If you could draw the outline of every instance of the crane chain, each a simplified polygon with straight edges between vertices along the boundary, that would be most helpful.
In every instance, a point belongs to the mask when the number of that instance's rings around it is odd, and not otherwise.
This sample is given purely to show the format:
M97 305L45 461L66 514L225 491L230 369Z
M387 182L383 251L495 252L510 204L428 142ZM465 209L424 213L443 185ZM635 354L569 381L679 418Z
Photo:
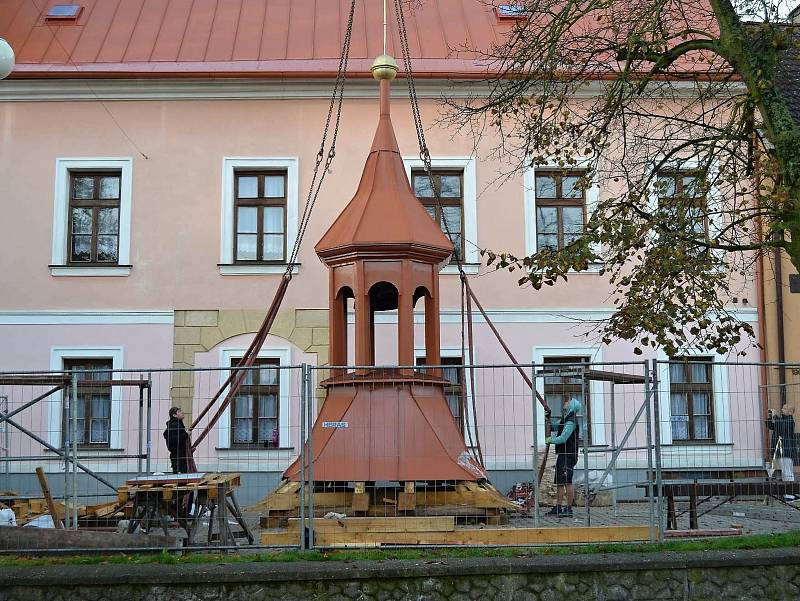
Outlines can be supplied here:
M426 142L413 73L405 17L402 4L404 0L394 0L396 17L402 55L406 70L406 78L416 133L420 150L419 155L426 174L430 182L445 231L447 237L456 250L455 240L444 212L441 199L441 190L433 176L431 156ZM461 238L461 252L454 252L453 256L462 281L467 277L463 267L463 253L466 245L462 231Z
M347 24L334 87L328 109L323 133L319 150L316 156L312 179L295 241L288 261L284 277L290 280L310 218L311 213L319 195L321 188L329 169L336 155L336 147L340 126L343 98L344 85L346 80L353 26L356 0L351 0ZM334 124L330 147L326 153L325 148L331 125L334 109L336 109ZM323 166L321 176L319 166Z

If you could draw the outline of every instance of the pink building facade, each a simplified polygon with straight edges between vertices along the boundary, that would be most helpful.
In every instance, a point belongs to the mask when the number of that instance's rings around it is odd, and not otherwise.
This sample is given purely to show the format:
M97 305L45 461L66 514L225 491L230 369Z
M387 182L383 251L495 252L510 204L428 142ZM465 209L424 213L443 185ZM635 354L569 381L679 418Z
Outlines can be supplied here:
M278 284L297 232L329 102L339 38L311 32L297 15L287 18L284 50L247 46L257 34L278 47L276 23L261 11L262 33L249 32L259 5L283 15L284 3L240 2L236 33L222 15L178 14L178 2L165 1L159 30L146 41L147 14L123 20L128 2L88 1L72 29L62 24L56 32L18 2L0 3L0 34L18 50L18 68L0 87L0 199L5 217L0 223L2 287L0 298L0 372L68 369L83 366L148 374L153 379L152 470L169 469L160 434L169 406L178 405L195 415L225 379L224 371L248 346ZM506 165L473 149L473 139L436 125L440 96L450 88L444 74L476 79L480 67L464 58L447 58L446 45L457 42L464 31L481 44L498 38L509 25L473 0L436 1L415 16L420 102L435 170L448 194L446 209L461 233L462 252L472 287L521 364L555 361L625 362L617 371L644 373L643 361L666 356L635 357L626 341L603 345L592 333L592 322L611 315L610 290L597 269L573 275L567 283L538 291L518 287L516 273L497 272L481 263L480 247L522 255L569 231L547 229L547 199L568 194L569 179L545 167L498 180ZM327 272L312 248L354 193L377 121L377 85L367 77L370 59L378 53L377 9L359 20L354 35L354 79L347 84L336 158L317 202L279 318L260 355L269 367L258 371L269 396L227 411L197 451L199 469L258 473L266 489L297 454L300 431L300 380L295 365L327 365ZM695 375L710 381L705 406L683 425L680 401L672 399L668 366L658 369L665 469L688 470L758 466L762 460L758 369L743 370L725 365L727 358L699 351L692 355L710 363ZM475 383L459 382L475 400L478 429L489 470L503 483L531 477L534 407L529 390L510 368L479 369ZM114 389L107 400L86 406L85 463L97 472L136 472L139 430L137 390ZM623 435L645 395L643 386L621 387L613 401L610 383L593 382L589 391L590 444L600 448ZM463 363L459 276L451 265L441 273L442 362ZM393 120L408 174L423 203L433 206L423 182L413 182L419 152L404 81L394 85ZM20 421L56 446L61 442L61 398L56 394L26 414ZM498 365L510 362L481 317L475 319L475 365ZM396 362L396 316L389 314L376 325L376 364ZM595 186L585 191L562 222L577 223L607 191ZM747 286L737 313L758 328L755 284ZM10 454L39 455L43 449L15 431ZM168 57L171 38L162 31L185 23L181 47ZM623 466L633 471L646 469L644 455L632 454ZM423 314L417 314L416 356L423 357ZM31 474L35 461L11 462L11 473ZM0 388L11 404L34 390ZM604 468L608 454L592 453L591 468ZM558 399L543 377L536 379L541 392ZM421 25L433 15L444 25L444 31ZM45 465L53 474L64 468L56 456ZM538 411L539 441L543 440L543 415ZM204 50L191 48L202 37ZM638 427L631 441L645 435Z

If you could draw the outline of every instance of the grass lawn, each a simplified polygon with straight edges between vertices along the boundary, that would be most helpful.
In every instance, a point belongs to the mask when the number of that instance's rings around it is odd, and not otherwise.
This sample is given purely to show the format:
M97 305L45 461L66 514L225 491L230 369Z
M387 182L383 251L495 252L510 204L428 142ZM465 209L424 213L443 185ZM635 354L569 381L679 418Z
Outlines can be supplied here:
M577 546L562 546L519 548L458 548L304 551L293 550L238 554L222 554L199 552L182 555L165 551L159 554L131 554L40 557L0 556L0 567L15 566L72 565L129 564L185 564L310 561L350 561L421 560L455 558L498 557L530 557L552 555L571 555L601 553L639 553L780 548L800 546L800 530L779 534L673 541L657 544L604 544Z

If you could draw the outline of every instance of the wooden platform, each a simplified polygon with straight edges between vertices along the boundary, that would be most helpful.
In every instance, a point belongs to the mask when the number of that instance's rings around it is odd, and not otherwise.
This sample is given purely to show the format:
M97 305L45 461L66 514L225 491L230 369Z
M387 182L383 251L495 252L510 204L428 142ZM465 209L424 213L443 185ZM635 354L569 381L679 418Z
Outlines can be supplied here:
M332 511L354 517L417 517L454 516L460 519L472 518L494 526L505 522L507 513L518 513L519 507L501 494L488 482L460 482L453 485L441 486L393 488L389 487L367 487L343 488L333 491L323 488L315 491L313 497L315 516L321 517ZM300 505L299 483L286 480L272 493L249 510L262 513L261 528L285 527L289 519L298 517Z
M454 517L414 517L314 519L314 545L320 547L373 547L385 545L463 545L486 546L519 546L543 544L564 544L649 541L650 530L648 526L613 526L591 527L535 528L465 528L456 526ZM262 531L261 543L265 545L297 545L300 539L300 519L290 519L287 530Z

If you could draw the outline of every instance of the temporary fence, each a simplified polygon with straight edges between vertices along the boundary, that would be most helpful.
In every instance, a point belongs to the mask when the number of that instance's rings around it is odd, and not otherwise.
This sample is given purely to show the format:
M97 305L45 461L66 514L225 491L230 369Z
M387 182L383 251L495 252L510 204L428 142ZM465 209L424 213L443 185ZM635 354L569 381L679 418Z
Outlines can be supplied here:
M251 368L229 407L218 402L202 412L230 374L231 366L188 369L115 370L108 364L86 361L63 372L0 373L0 501L4 523L24 526L0 530L0 545L5 551L146 548L192 549L414 545L495 545L572 544L620 540L656 541L679 532L731 531L730 522L722 529L719 506L727 501L772 498L778 507L796 492L791 465L799 446L778 417L782 405L792 406L800 387L771 385L779 367L794 373L798 366L716 361L695 356L677 361L598 363L570 357L523 365L418 365L401 367L288 365L288 357L262 358ZM165 433L170 407L182 407L193 445L194 472L170 459ZM555 437L571 400L579 400L577 452L571 456L562 445L546 445L547 436ZM32 528L78 530L77 536L33 537ZM560 471L570 473L574 491L556 485L557 461Z

